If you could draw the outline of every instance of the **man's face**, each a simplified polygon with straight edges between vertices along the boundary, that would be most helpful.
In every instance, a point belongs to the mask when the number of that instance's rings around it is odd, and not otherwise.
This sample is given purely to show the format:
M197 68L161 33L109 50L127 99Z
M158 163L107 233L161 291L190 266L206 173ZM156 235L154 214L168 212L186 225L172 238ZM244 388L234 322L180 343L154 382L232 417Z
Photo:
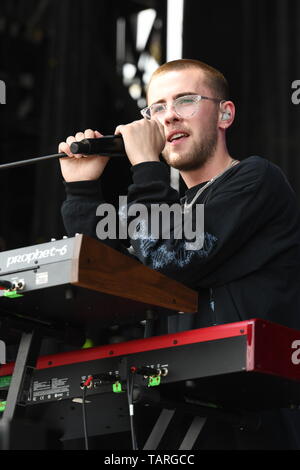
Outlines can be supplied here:
M171 71L157 76L151 81L148 92L148 106L159 101L167 103L168 108L164 115L159 119L164 127L166 139L166 144L162 154L167 163L174 168L183 171L191 171L202 167L204 163L211 158L216 148L218 133L218 117L219 105L213 101L207 100L202 100L199 105L198 111L190 118L183 118L177 115L172 105L173 101L180 95L185 94L196 94L216 98L204 82L204 73L200 70L191 68L179 71ZM175 140L171 140L174 131L185 133L185 136Z

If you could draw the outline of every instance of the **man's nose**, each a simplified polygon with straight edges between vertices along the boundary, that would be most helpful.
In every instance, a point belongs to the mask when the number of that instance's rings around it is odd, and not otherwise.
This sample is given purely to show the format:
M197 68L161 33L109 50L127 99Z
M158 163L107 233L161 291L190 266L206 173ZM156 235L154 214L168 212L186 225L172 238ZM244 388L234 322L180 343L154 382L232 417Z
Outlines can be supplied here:
M167 124L175 121L179 121L181 120L180 116L176 113L174 106L175 105L170 105L166 109L162 119L162 124Z

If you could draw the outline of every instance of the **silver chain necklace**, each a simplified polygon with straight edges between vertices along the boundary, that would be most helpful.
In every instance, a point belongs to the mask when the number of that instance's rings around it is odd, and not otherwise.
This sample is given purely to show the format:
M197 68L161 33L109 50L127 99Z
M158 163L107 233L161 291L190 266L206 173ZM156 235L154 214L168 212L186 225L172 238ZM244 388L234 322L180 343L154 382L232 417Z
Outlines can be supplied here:
M183 213L185 213L192 207L194 203L206 188L209 186L217 179L221 176L227 171L231 168L239 163L240 163L239 160L232 159L231 163L230 164L227 168L217 175L209 180L204 186L199 189L194 197L190 203L188 203L185 201L183 209Z

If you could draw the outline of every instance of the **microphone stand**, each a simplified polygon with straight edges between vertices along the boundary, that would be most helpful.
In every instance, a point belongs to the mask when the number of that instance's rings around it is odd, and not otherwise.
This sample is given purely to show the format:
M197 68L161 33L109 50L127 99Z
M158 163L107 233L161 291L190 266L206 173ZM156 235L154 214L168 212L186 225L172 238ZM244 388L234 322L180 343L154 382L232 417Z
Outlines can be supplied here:
M122 138L118 135L114 135L112 136L104 136L101 140L101 142L105 142L105 150L100 149L99 157L103 156L114 157L122 157L126 156L126 155ZM71 150L74 154L78 154L95 155L99 151L99 147L93 147L93 142L99 143L99 139L84 139L78 142L73 142L71 145ZM11 168L20 167L44 161L49 160L67 157L66 153L60 153L39 157L33 158L21 161L9 163L4 164L0 165L0 170L3 170Z
M16 162L8 163L0 165L0 170L3 170L11 168L20 167L36 163L43 161L60 158L68 156L64 153L58 153L60 154L55 154L46 156L38 157L25 160Z

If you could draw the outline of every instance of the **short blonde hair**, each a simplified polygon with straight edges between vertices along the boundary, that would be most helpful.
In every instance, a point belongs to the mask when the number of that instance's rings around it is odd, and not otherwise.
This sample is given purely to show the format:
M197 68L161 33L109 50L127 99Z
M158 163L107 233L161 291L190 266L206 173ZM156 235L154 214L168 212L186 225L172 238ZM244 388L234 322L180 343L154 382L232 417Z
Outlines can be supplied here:
M152 75L149 83L147 88L147 92L151 83L154 78L164 73L192 68L197 68L203 71L205 75L205 79L206 85L212 92L214 98L218 98L222 100L229 100L229 88L227 80L221 72L205 63L198 60L192 59L179 59L172 61L168 62L162 65L156 69Z

